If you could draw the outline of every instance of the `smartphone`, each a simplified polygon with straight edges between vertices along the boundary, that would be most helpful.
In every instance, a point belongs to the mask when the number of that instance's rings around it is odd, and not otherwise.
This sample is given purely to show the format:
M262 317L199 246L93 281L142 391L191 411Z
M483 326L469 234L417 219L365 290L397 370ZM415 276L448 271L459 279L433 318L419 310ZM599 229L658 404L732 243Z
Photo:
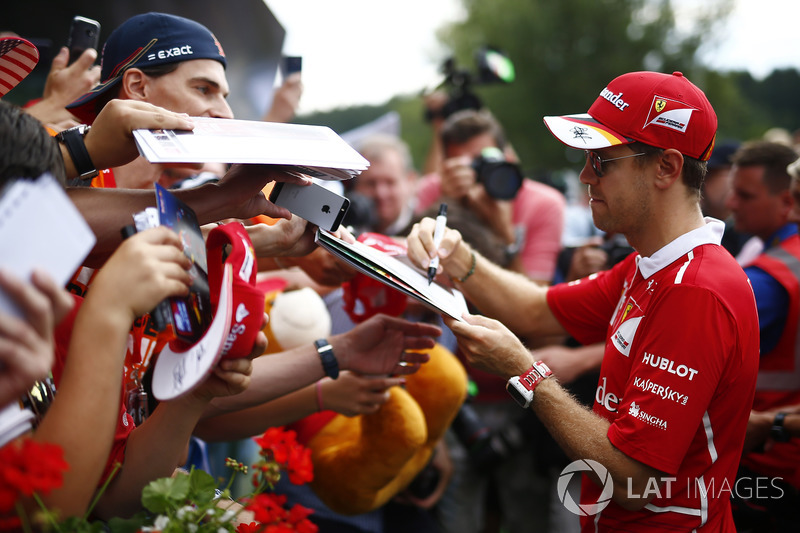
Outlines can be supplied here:
M288 76L296 72L301 72L302 68L302 56L284 56L283 59L284 76Z
M277 182L270 195L269 200L276 205L286 208L294 214L319 227L332 232L336 231L348 210L350 203L349 199L325 188L315 183L309 186L305 186L288 183Z
M97 50L99 45L100 25L98 21L80 16L75 16L72 20L70 31L66 45L69 50L69 64L71 64L88 48L93 48Z
M179 235L186 255L191 259L191 266L188 271L191 279L189 294L185 296L174 296L161 301L150 313L153 326L157 331L171 330L175 338L187 344L193 344L205 333L213 320L205 243L195 213L191 208L158 184L156 184L157 207L150 207L133 215L134 227L123 227L123 239L137 232L161 225L168 226Z

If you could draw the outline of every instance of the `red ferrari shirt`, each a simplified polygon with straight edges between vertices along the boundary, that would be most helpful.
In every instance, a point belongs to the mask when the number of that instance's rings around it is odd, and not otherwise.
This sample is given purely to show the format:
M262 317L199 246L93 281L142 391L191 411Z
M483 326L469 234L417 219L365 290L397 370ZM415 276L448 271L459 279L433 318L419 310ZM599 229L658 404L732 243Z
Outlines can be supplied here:
M83 303L83 296L73 295L75 304L70 312L59 324L55 331L55 360L53 368L53 375L56 388L60 385L61 379L66 362L68 350L76 316ZM122 464L124 461L126 444L134 425L133 419L128 414L122 402L120 402L120 409L113 442L109 457L105 458L106 464L98 486L102 485L113 470L116 462Z
M758 366L758 320L754 297L744 272L720 245L723 227L718 221L708 221L705 226L683 235L648 258L632 255L612 269L577 282L551 287L547 303L566 330L583 344L605 341L605 351L593 411L611 423L607 438L624 454L665 473L650 483L645 494L634 494L628 483L629 497L656 497L640 511L628 511L611 501L594 507L600 512L582 518L583 531L652 531L677 530L734 531L729 501L743 445L745 430L753 399ZM581 505L597 504L602 488L583 476Z

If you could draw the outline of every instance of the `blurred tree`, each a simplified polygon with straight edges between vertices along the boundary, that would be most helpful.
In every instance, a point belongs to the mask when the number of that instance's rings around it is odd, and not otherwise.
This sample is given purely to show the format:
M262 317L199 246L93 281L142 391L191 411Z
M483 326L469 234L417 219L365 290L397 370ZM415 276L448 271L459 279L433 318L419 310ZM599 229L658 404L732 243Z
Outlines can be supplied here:
M625 72L638 70L681 71L702 88L707 75L696 59L698 47L711 44L714 25L722 21L731 7L731 0L712 0L691 8L691 19L677 22L671 0L571 0L567 2L553 2L549 0L464 0L467 16L464 21L454 23L440 31L440 39L453 50L456 60L464 62L483 45L495 46L506 52L515 65L516 80L508 85L491 85L480 88L480 96L487 108L498 116L530 176L539 175L543 169L564 167L566 149L551 137L542 122L543 115L584 112L609 80Z
M465 19L441 29L438 36L451 50L458 69L477 75L474 53L483 46L492 45L506 52L515 66L516 80L510 84L471 85L471 89L500 119L519 154L528 176L547 181L551 179L551 169L577 168L582 162L581 155L555 141L541 122L544 115L584 112L605 84L619 74L637 70L680 71L704 90L715 108L719 119L718 138L744 140L759 137L769 128L777 126L793 131L800 128L800 99L796 98L800 84L800 72L793 69L775 71L763 80L755 80L748 72L718 72L698 62L698 50L713 48L722 34L714 30L724 21L732 6L732 0L710 0L706 2L680 2L679 17L673 8L676 0L570 0L566 3L543 0L463 0L467 15ZM361 107L301 117L307 123L326 124L341 133L377 117L391 109L400 112L403 138L410 146L417 166L422 164L431 141L431 129L424 119L422 98L417 94L396 96L384 106Z

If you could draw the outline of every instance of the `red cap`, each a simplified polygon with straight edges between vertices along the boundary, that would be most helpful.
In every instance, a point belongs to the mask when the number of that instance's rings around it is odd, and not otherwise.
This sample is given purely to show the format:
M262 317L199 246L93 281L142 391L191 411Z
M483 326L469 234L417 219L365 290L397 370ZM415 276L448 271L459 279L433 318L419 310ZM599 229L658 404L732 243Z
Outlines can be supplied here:
M256 276L255 255L248 234L240 222L234 222L214 228L209 234L206 244L207 252L208 278L214 317L208 328L200 339L189 347L174 341L168 344L159 354L153 371L152 388L154 397L162 401L175 398L190 391L203 382L221 358L241 358L249 355L263 323L265 294L255 286ZM223 255L223 250L228 243L230 247L228 255Z
M353 322L359 323L378 313L383 313L392 316L399 316L407 307L407 296L395 289L362 273L358 273L350 280L343 283L343 307ZM390 237L376 233L365 232L360 235L357 240L392 256L406 255L406 247L401 243Z
M611 81L589 109L588 114L544 117L544 122L554 136L570 147L589 150L603 148L637 141L653 146L666 149L675 149L687 156L704 161L708 160L713 149L717 126L717 117L705 94L679 72L668 74L644 71L624 74Z
M265 300L265 293L256 286L257 263L251 241L243 225L237 221L215 227L209 234L206 242L208 258L208 274L212 305L216 309L219 299L220 285L223 281L223 270L226 263L231 264L233 272L231 327L222 351L222 358L239 358L248 356L252 350L257 334L262 329ZM228 243L227 257L223 258L223 250Z

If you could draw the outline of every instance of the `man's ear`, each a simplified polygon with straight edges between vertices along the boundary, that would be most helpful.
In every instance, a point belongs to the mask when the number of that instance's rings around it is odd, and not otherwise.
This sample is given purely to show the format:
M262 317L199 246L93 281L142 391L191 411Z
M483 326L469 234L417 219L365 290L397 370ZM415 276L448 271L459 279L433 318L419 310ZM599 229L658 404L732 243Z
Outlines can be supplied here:
M778 193L779 203L781 214L788 219L794 207L795 201L790 189L786 189Z
M130 68L123 73L120 90L120 97L135 100L146 101L148 88L150 79L138 68Z
M663 189L670 187L676 180L680 180L684 163L684 157L680 152L674 149L665 149L658 158L658 164L656 174L656 186Z

